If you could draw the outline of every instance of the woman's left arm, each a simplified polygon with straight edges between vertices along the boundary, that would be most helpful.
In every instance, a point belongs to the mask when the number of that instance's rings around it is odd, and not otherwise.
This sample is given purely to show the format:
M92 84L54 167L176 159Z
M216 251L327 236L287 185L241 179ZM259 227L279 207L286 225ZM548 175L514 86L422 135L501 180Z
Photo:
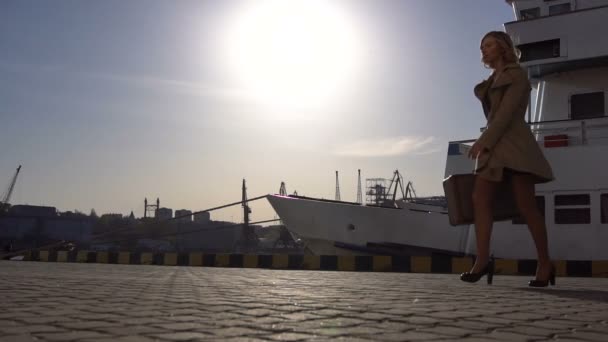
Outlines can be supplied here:
M479 145L483 149L491 150L503 135L515 117L517 109L521 106L522 102L527 100L531 88L526 74L524 70L519 70L512 74L513 80L506 90L499 107L495 114L493 119L489 124L487 128L476 141L475 145Z

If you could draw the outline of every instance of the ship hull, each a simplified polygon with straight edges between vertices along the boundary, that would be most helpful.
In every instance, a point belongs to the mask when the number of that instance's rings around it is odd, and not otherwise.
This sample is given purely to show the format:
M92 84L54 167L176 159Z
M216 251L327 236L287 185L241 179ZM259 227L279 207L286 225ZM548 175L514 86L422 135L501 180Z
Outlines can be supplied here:
M420 204L404 203L404 208L390 208L358 205L344 202L334 202L286 196L270 195L268 200L290 231L302 239L314 254L364 254L373 250L372 246L409 246L423 249L444 251L446 253L459 254L466 253L470 246L468 226L450 226L443 208Z
M384 208L285 196L269 195L268 200L289 230L303 240L308 250L315 254L357 255L366 254L390 254L405 250L411 255L426 255L430 253L438 253L454 255L476 255L474 225L450 226L447 215L432 210L431 206L413 204L409 203L400 208ZM603 247L608 237L608 232L594 229L580 230L573 226L564 226L548 225L548 234L551 257L557 260L608 260L608 250ZM536 250L526 224L514 224L510 221L495 222L492 235L491 250L495 257L509 259L536 259ZM377 248L388 246L401 248Z

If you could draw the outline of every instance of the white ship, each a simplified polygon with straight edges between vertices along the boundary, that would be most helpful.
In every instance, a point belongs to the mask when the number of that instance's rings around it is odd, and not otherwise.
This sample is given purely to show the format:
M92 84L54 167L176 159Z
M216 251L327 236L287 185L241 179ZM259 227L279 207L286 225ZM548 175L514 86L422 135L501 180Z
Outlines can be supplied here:
M554 172L556 181L536 186L537 199L546 219L551 257L560 260L608 260L608 152L608 117L606 113L606 98L608 88L608 0L527 0L523 1L506 1L512 6L516 20L504 24L504 28L522 52L521 63L528 71L533 88L528 114L528 122ZM354 254L383 252L416 254L435 252L457 255L475 254L474 226L450 226L444 208L420 203L408 198L392 202L392 208L290 196L268 196L269 201L289 230L301 238L312 252L318 254ZM526 225L516 221L495 222L491 249L495 257L520 259L525 258L536 259L535 249ZM445 175L470 173L473 165L464 152L473 140L449 142Z

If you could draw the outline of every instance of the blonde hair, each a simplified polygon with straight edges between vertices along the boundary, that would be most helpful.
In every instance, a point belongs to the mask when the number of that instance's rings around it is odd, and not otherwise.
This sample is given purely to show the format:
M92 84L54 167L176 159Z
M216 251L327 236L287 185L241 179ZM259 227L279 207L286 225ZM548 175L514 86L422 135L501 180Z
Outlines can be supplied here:
M487 37L491 37L495 39L504 51L503 56L504 62L509 63L519 63L519 59L521 55L521 51L515 46L511 38L507 33L500 31L491 31L486 33L481 40L482 43ZM487 64L486 67L490 67Z

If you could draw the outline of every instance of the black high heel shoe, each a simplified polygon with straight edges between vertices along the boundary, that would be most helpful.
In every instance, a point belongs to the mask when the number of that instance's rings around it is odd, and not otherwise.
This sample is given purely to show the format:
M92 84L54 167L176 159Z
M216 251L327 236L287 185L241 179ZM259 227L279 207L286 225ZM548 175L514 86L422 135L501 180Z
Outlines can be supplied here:
M474 283L480 280L483 276L487 274L487 284L492 284L493 277L495 269L494 260L492 257L488 263L481 272L477 273L466 272L461 274L460 279L465 282Z
M529 281L528 286L533 287L547 287L550 283L553 287L556 283L555 279L555 275L556 271L554 266L552 266L549 276L547 280L540 280L534 279Z

